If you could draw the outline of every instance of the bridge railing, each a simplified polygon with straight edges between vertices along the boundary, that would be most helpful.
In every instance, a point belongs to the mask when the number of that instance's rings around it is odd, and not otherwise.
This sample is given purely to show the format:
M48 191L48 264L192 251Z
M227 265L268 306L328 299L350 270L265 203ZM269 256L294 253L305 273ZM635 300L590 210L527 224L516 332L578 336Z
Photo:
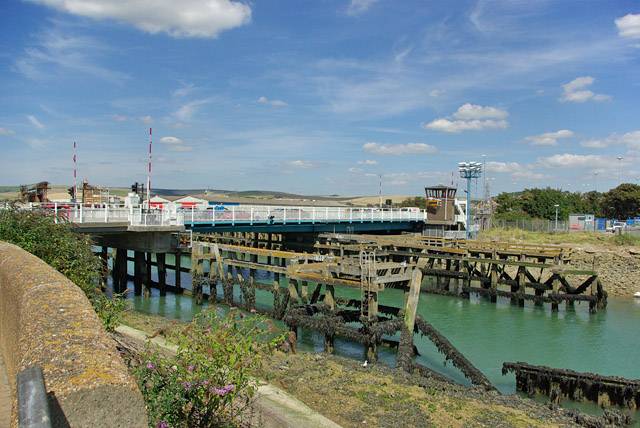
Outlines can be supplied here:
M353 221L400 221L409 220L422 221L426 219L426 213L422 211L380 210L373 208L317 207L273 206L229 206L231 207L193 208L182 209L184 216L184 221L188 223L200 223L205 222L210 223L259 222L275 222L279 223L296 222L321 222L326 221L330 222Z
M28 209L48 211L60 218L76 223L98 223L127 222L134 226L180 226L186 223L212 223L259 222L272 223L337 222L396 221L423 221L427 219L426 211L410 211L398 209L390 209L339 207L272 206L252 205L201 207L144 210L140 207L70 205L60 204L32 204Z

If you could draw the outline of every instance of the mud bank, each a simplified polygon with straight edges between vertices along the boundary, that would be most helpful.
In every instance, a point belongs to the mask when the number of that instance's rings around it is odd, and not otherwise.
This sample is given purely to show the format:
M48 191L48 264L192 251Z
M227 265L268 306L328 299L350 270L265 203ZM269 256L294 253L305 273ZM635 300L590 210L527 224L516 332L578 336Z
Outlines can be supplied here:
M597 268L602 285L607 292L609 296L622 297L632 297L635 292L640 291L640 249L636 248L608 248L592 246L585 246L583 247L574 247L571 259L571 265L578 269L588 269L593 268L594 256L597 256Z

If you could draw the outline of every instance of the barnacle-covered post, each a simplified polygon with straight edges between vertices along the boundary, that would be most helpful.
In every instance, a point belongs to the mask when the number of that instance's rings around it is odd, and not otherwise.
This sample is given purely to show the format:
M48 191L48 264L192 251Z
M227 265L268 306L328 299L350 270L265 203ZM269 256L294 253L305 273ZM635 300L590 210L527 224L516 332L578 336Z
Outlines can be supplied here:
M420 292L420 287L422 279L422 271L417 268L413 270L409 290L405 292L404 322L402 328L400 342L398 348L396 367L409 371L411 366L411 359L413 348L414 329Z

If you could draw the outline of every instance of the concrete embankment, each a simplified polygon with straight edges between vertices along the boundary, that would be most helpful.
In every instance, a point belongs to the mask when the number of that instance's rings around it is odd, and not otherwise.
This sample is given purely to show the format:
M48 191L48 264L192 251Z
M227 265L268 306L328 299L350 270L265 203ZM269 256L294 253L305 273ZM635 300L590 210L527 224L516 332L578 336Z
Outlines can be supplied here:
M18 372L36 365L43 369L47 392L54 426L81 427L99 426L135 428L147 426L147 417L144 403L136 384L83 292L74 284L41 260L13 245L0 242L0 345L12 391L13 399L12 426L17 426L16 376Z

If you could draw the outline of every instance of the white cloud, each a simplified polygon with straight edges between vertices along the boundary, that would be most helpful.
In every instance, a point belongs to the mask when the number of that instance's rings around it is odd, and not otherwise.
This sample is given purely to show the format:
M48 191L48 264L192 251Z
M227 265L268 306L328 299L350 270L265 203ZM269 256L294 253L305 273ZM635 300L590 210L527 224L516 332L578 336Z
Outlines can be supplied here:
M564 154L557 154L550 157L536 159L536 167L543 169L569 168L592 168L594 169L602 166L604 161L603 157L599 155L586 155Z
M363 175L366 177L369 178L378 178L379 176L378 174L370 173L368 173Z
M191 120L194 115L196 114L198 106L212 102L212 99L208 99L196 100L189 103L183 105L175 112L175 116L181 121L187 121Z
M350 173L360 173L364 172L361 168L357 168L354 167L347 169L347 172Z
M107 81L119 81L128 78L124 73L110 70L98 65L96 59L98 55L109 51L110 47L104 45L88 37L72 37L55 30L47 30L38 36L36 46L27 47L23 56L16 60L16 67L21 73L34 80L51 80L63 76L80 73L91 75Z
M452 115L457 119L463 120L482 119L504 119L508 116L508 112L494 107L485 107L468 103L466 103L458 108L458 110Z
M640 38L640 15L635 15L631 13L623 17L615 19L615 23L618 29L619 35L622 37L633 39L637 39Z
M598 149L602 149L608 147L611 143L610 139L600 140L596 139L593 139L589 140L581 141L580 144L582 147Z
M371 5L377 2L379 0L352 0L348 8L347 13L348 15L355 16L360 14L364 12L369 9Z
M112 114L111 117L115 120L119 122L124 122L129 121L136 122L140 122L150 126L155 122L151 116L129 117L121 115L116 114Z
M432 97L438 97L446 93L446 90L444 89L434 89L429 92L429 96Z
M615 133L603 139L593 139L580 142L580 145L584 147L602 149L617 145L623 145L630 149L640 149L640 131L631 131L621 136Z
M479 131L487 129L503 129L507 127L508 123L505 119L508 115L508 111L492 107L486 107L466 103L458 108L458 109L453 115L454 120L450 117L436 119L427 124L423 123L420 126L425 129L429 129L442 132L455 133L459 133L463 131Z
M292 168L299 169L306 169L317 168L325 166L327 164L320 162L306 161L300 160L297 160L293 161L281 163L280 164L280 165Z
M12 130L7 129L3 128L0 128L0 135L15 135L15 132Z
M34 116L30 115L27 116L27 118L32 124L41 130L42 130L45 128Z
M619 141L626 146L631 149L640 149L640 131L634 131L627 133L620 137Z
M236 1L224 0L154 0L123 1L105 0L31 0L69 13L95 19L113 19L123 21L133 25L142 30L153 34L164 32L175 38L186 37L193 37L216 38L220 32L237 27L250 22L251 18L251 8L247 5Z
M516 162L509 162L507 163L503 162L499 162L491 161L486 163L486 170L492 173L513 173L521 170L522 166Z
M159 143L175 145L176 144L183 144L183 141L180 139L176 137L172 137L168 136L169 137L164 137L160 138Z
M364 161L357 161L357 164L360 165L378 165L378 162L374 160L366 160Z
M549 132L534 136L530 136L523 139L523 141L530 141L532 146L558 146L558 139L567 138L571 137L575 135L572 131L566 129L553 132Z
M193 148L185 145L178 144L176 145L170 145L166 147L167 150L172 151L189 151L193 150Z
M586 90L586 87L592 85L596 79L590 76L582 76L584 77L579 77L568 83L563 85L562 84L564 91L560 101L567 102L576 102L580 103L592 99L596 101L601 101L610 100L612 96L601 94L596 94L590 90Z
M256 101L259 103L263 103L275 106L286 106L289 105L285 102L278 100L269 100L265 97L261 97Z
M431 153L437 152L437 148L434 147L425 143L392 144L382 144L374 142L368 142L363 145L363 150L367 152L384 155L397 155L408 154Z
M138 118L139 121L148 125L152 125L153 124L153 120L151 116L142 116Z
M179 123L175 123L172 125L171 126L176 129L184 129L191 128L191 125L187 124L185 124L178 122Z
M437 119L427 124L422 123L420 127L437 131L453 133L459 133L463 131L479 131L489 129L506 129L509 123L505 120L496 121L492 120L475 120L467 121L461 120L453 121L443 118Z

